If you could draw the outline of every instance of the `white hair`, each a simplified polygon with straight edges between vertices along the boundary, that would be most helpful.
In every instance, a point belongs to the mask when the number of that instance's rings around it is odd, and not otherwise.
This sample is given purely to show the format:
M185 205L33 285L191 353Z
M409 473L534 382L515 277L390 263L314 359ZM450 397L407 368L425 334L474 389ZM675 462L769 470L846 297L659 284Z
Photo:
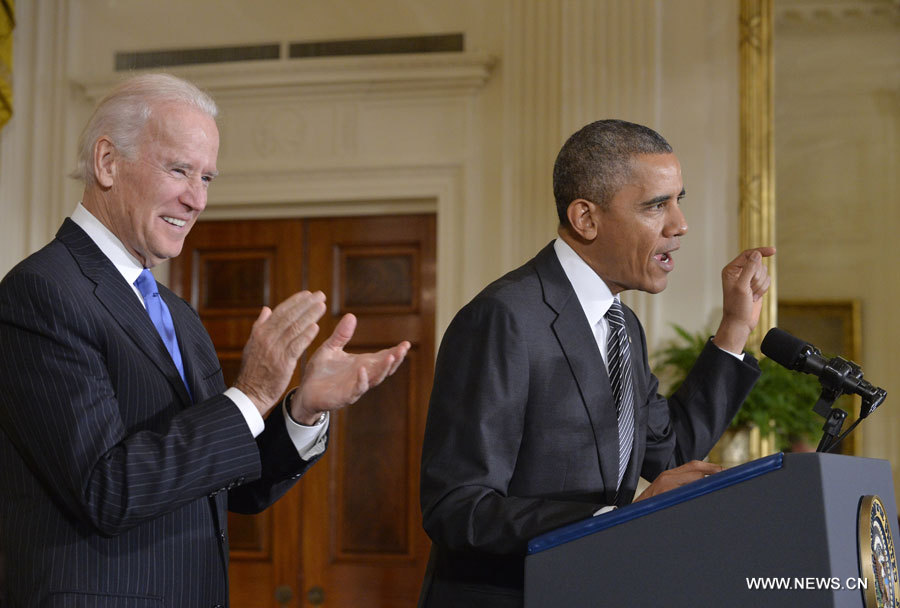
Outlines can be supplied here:
M76 167L70 176L83 181L86 186L94 184L93 161L94 146L101 137L108 137L116 148L131 160L136 156L140 136L155 107L168 103L188 104L215 119L219 111L212 98L193 84L180 78L165 73L152 73L132 77L118 84L99 102L79 138Z

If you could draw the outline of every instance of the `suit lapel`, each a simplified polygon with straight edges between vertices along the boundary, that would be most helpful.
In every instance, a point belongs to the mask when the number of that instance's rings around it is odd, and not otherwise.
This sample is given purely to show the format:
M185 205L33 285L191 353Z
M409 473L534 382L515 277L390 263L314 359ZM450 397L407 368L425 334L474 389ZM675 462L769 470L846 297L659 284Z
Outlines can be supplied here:
M559 262L551 243L534 258L535 267L542 284L545 303L558 314L551 326L565 355L582 397L592 428L595 439L607 504L613 504L616 494L616 484L618 473L618 435L615 402L611 391L609 379L592 330L589 326L583 310Z
M110 261L79 226L67 218L55 236L66 245L87 278L96 283L94 293L100 303L115 321L145 354L174 387L185 404L192 403L173 361L143 306L132 289Z

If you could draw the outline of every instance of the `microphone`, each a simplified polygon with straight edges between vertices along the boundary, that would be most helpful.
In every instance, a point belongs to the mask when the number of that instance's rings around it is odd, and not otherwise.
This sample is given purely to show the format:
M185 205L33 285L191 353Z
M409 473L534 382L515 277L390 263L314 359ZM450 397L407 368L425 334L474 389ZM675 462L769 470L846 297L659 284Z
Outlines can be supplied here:
M862 405L859 418L865 418L875 410L886 398L886 391L869 383L863 379L863 372L857 364L839 357L828 359L823 357L819 349L781 329L776 327L771 329L766 335L761 345L761 351L772 360L789 369L817 376L824 389L834 392L836 397L841 394L856 394L862 397Z

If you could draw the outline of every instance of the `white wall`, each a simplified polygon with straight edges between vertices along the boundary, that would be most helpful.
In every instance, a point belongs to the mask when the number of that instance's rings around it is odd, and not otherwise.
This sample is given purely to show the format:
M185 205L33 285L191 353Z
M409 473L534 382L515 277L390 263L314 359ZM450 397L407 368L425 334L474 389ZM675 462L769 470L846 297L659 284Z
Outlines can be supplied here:
M862 334L862 365L868 380L888 390L888 400L858 431L863 455L894 460L900 450L897 434L900 418L897 400L900 390L895 371L900 367L900 316L896 313L900 294L900 277L894 259L900 223L900 8L887 2L864 3L847 1L834 3L830 10L816 12L798 0L783 1L776 23L776 149L779 297L785 299L860 299ZM900 470L895 469L895 485L900 488Z
M707 326L720 302L719 269L737 250L737 4L705 0L381 0L276 1L256 2L205 0L138 3L107 0L42 0L34 12L34 28L20 21L20 31L34 37L18 45L40 50L23 70L35 80L34 112L9 130L23 129L31 149L24 162L28 168L41 167L40 176L25 180L14 199L2 201L30 219L26 243L0 242L5 268L49 237L80 196L77 184L61 176L71 169L74 140L91 106L77 84L111 82L114 52L204 46L458 32L465 32L467 50L497 59L489 79L470 99L464 113L466 150L458 161L461 214L452 230L442 232L446 252L459 252L454 282L439 286L438 317L442 327L457 308L487 282L529 257L556 234L550 177L553 157L566 136L588 121L608 116L642 121L662 131L680 155L689 195L686 204L691 230L678 257L678 268L667 292L659 297L632 296L631 301L645 320L651 341L670 335L667 324L674 321L694 330ZM0 167L4 181L12 169L7 157ZM217 204L215 190L209 208Z
M454 176L424 194L447 200L439 219L438 334L455 311L486 283L525 260L555 235L555 218L550 179L552 163L559 146L572 131L596 118L617 117L643 122L659 130L671 141L680 157L689 195L684 204L691 228L677 257L677 269L666 292L658 296L631 294L626 298L644 320L651 346L671 337L671 322L696 330L713 328L720 304L719 269L737 251L737 4L706 0L483 0L263 2L196 0L190 3L165 0L151 4L97 0L43 0L20 23L19 32L27 32L18 48L31 49L17 73L30 81L32 103L13 120L23 154L14 162L0 162L0 183L13 185L14 196L1 196L21 222L9 222L4 228L17 238L0 242L4 270L48 240L80 196L79 184L62 176L71 169L74 141L93 104L81 86L111 83L114 52L216 45L456 32L465 32L467 51L495 58L490 76L460 111L465 135L434 143L435 164ZM256 164L229 157L223 143L222 176L212 194L208 216L235 217L271 213L260 206L238 210L231 205L243 190L263 199L251 174ZM301 180L293 185L298 199L329 196L326 185ZM352 167L360 171L380 167L375 153ZM222 124L223 142L229 141L231 126L227 117ZM308 206L290 209L291 214L318 213ZM330 195L337 198L358 196L335 188ZM421 176L421 168L406 163L407 174ZM202 79L206 71L187 69L189 76ZM405 137L416 138L420 134L411 127Z

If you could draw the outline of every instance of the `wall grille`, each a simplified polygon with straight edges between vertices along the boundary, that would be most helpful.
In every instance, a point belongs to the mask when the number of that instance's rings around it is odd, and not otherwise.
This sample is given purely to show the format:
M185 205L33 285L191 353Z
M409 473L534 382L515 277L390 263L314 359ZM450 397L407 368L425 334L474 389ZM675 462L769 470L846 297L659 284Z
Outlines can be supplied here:
M287 59L338 56L351 56L418 53L460 52L464 51L464 33L403 37L356 39L306 42L293 42L287 45ZM114 71L160 68L185 65L265 60L277 60L282 58L282 46L276 43L257 45L157 50L127 52L116 52Z
M454 34L405 37L358 39L291 43L289 47L289 58L295 58L359 55L449 52L460 52L464 50L464 34Z
M122 71L138 69L166 67L184 65L217 63L243 61L280 59L280 45L276 43L260 45L182 49L158 50L131 52L116 52L115 57L115 71Z

